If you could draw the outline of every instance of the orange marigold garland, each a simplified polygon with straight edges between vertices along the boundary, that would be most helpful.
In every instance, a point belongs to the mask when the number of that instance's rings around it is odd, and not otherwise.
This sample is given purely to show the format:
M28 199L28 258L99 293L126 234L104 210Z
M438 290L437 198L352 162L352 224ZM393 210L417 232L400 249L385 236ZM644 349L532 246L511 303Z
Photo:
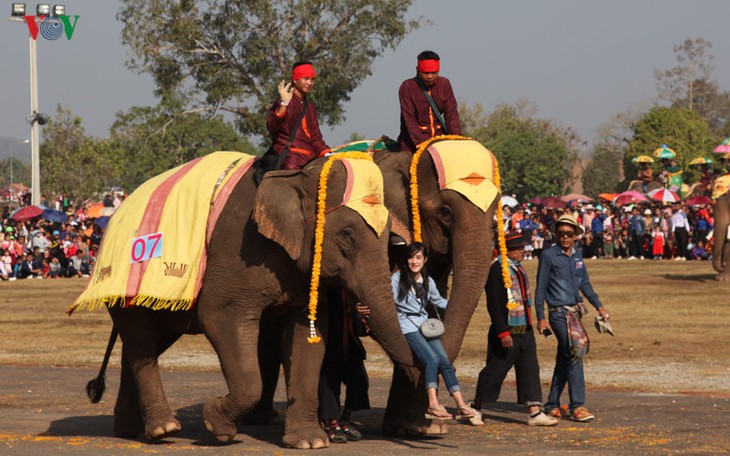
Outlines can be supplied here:
M413 155L410 166L410 183L411 207L413 226L413 240L417 242L422 242L422 228L418 202L419 194L417 171L417 166L421 156L428 147L435 142L442 140L467 140L472 138L456 135L440 135L432 138L420 144L417 150Z
M503 211L501 203L497 205L496 210L499 252L501 259L501 265L504 284L507 294L507 309L511 310L520 306L514 299L512 292L512 285L508 262L505 231L504 228ZM497 163L496 157L493 161L494 167L494 182L496 187L501 190L501 180L498 162ZM500 192L500 199L501 197L501 191Z
M318 301L318 289L321 270L322 252L322 245L324 237L324 232L327 192L328 175L331 168L335 161L345 159L360 159L373 161L371 154L360 152L344 152L331 155L322 167L318 185L317 205L314 246L314 251L310 289L309 304L309 324L310 334L308 338L308 342L313 344L321 341L321 337L317 336L315 325Z

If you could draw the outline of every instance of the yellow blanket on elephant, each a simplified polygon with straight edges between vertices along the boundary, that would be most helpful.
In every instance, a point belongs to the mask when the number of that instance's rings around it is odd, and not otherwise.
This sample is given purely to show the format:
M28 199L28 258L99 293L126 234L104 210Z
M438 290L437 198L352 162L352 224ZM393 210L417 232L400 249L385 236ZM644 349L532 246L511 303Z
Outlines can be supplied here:
M457 140L444 140L435 142L426 149L431 156L437 171L440 188L453 190L461 194L483 211L486 212L498 195L498 190L494 183L494 169L492 153L478 142L470 139L461 139Z
M716 199L730 191L730 174L726 174L717 178L714 182L713 193L712 198Z
M68 312L85 308L91 310L107 306L139 306L155 309L186 310L191 308L199 292L205 267L207 242L219 215L233 188L253 163L254 157L238 152L216 152L187 163L148 180L129 196L110 219L88 287L79 297Z

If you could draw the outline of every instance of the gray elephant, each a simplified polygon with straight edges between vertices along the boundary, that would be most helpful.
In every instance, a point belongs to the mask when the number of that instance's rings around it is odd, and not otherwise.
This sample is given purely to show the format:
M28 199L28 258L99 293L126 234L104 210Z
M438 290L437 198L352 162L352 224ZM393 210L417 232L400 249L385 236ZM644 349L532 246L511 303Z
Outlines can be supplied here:
M717 199L715 207L715 222L714 229L715 241L713 253L713 267L718 273L715 280L722 281L730 281L730 232L728 228L730 225L730 194L725 194Z
M157 362L159 356L183 334L203 332L217 353L229 391L226 396L209 400L204 406L203 417L207 429L222 441L230 441L237 433L236 420L250 412L259 400L262 389L257 348L261 322L274 320L283 331L281 346L287 383L287 411L283 441L286 446L303 449L328 447L327 436L318 424L317 385L325 344L310 344L307 340L310 330L307 314L312 268L319 175L327 159L313 161L304 170L269 173L257 190L252 179L254 170L250 169L236 185L220 215L208 243L207 266L198 298L192 311L151 310L143 307L109 307L109 312L123 342L121 383L114 412L114 431L116 435L133 437L143 434L150 439L159 439L175 433L181 428L165 398ZM343 204L343 197L359 179L347 180L350 167L339 161L334 163L328 179L326 223L322 241L321 272L322 287L331 285L344 287L373 309L370 323L373 336L396 363L413 364L413 357L399 329L390 287L387 254L387 226L378 234L358 212ZM321 333L326 324L326 307L322 302L316 324ZM364 179L383 179L375 166L376 174ZM379 201L370 201L365 204L376 205Z
M452 273L452 287L444 320L446 331L441 339L452 363L457 357L467 328L483 291L492 259L494 214L498 200L496 187L489 188L495 163L491 153L477 142L463 139L444 142L446 151L432 152L439 144L424 150L417 161L418 203L423 241L429 248L429 275L433 277L442 295L447 296L447 281ZM383 428L384 433L392 435L412 434L441 435L446 433L445 423L425 419L424 414L427 404L420 368L401 365L395 367ZM408 243L412 242L413 215L411 209L411 169L414 153L382 150L374 153L373 158L383 174L385 187L385 203L391 217L391 231ZM279 363L276 353L276 339L262 339L259 346L266 363L262 368L264 391L260 403L246 421L252 424L273 423L277 418L272 406ZM391 264L399 264L405 252L400 247L391 245L389 252ZM466 164L461 170L454 172L453 167ZM452 172L444 172L445 166Z

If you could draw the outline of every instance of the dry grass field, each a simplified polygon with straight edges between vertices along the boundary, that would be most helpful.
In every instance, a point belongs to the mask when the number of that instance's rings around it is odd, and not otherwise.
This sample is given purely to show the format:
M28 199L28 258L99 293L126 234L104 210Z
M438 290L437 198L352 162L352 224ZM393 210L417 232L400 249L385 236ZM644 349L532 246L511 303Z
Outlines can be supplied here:
M730 395L730 351L726 350L730 320L730 283L716 283L711 265L706 262L587 260L587 265L594 287L611 314L616 336L599 335L591 325L595 312L589 314L586 321L592 345L587 361L586 378L590 386L658 392L712 392ZM45 280L0 282L0 335L0 364L75 367L99 367L110 331L110 319L105 311L80 312L68 317L65 311L87 284L85 279ZM462 382L474 381L484 362L489 318L483 298L469 328L460 356L455 364ZM161 367L173 370L217 370L217 359L203 336L186 336L161 358ZM369 374L384 378L390 376L390 364L376 344L367 339ZM543 383L549 381L555 350L555 340L539 337L538 344ZM537 262L525 262L534 286ZM118 367L120 349L117 345L111 363Z

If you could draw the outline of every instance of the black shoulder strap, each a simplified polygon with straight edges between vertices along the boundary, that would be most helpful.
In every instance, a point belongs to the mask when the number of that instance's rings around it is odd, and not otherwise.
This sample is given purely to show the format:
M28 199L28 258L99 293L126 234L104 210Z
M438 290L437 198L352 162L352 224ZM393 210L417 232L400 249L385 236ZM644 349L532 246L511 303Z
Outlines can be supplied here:
M300 112L296 123L290 135L289 141L282 153L277 156L277 165L275 169L280 169L284 161L290 150L291 145L306 113L308 106L308 99L304 98L301 112Z
M269 171L282 169L281 167L290 150L290 147L301 124L308 106L308 102L305 97L303 101L303 106L296 123L290 135L289 141L283 151L278 155L273 152L273 143L269 148L265 154L256 163L256 170L253 177L254 182L257 188L259 186L265 173Z
M423 90L424 94L440 124L444 133L444 134L448 134L448 129L445 120L443 116L436 105L436 103L428 92L428 89L424 86L419 78L415 76L414 80L415 79L421 89Z

